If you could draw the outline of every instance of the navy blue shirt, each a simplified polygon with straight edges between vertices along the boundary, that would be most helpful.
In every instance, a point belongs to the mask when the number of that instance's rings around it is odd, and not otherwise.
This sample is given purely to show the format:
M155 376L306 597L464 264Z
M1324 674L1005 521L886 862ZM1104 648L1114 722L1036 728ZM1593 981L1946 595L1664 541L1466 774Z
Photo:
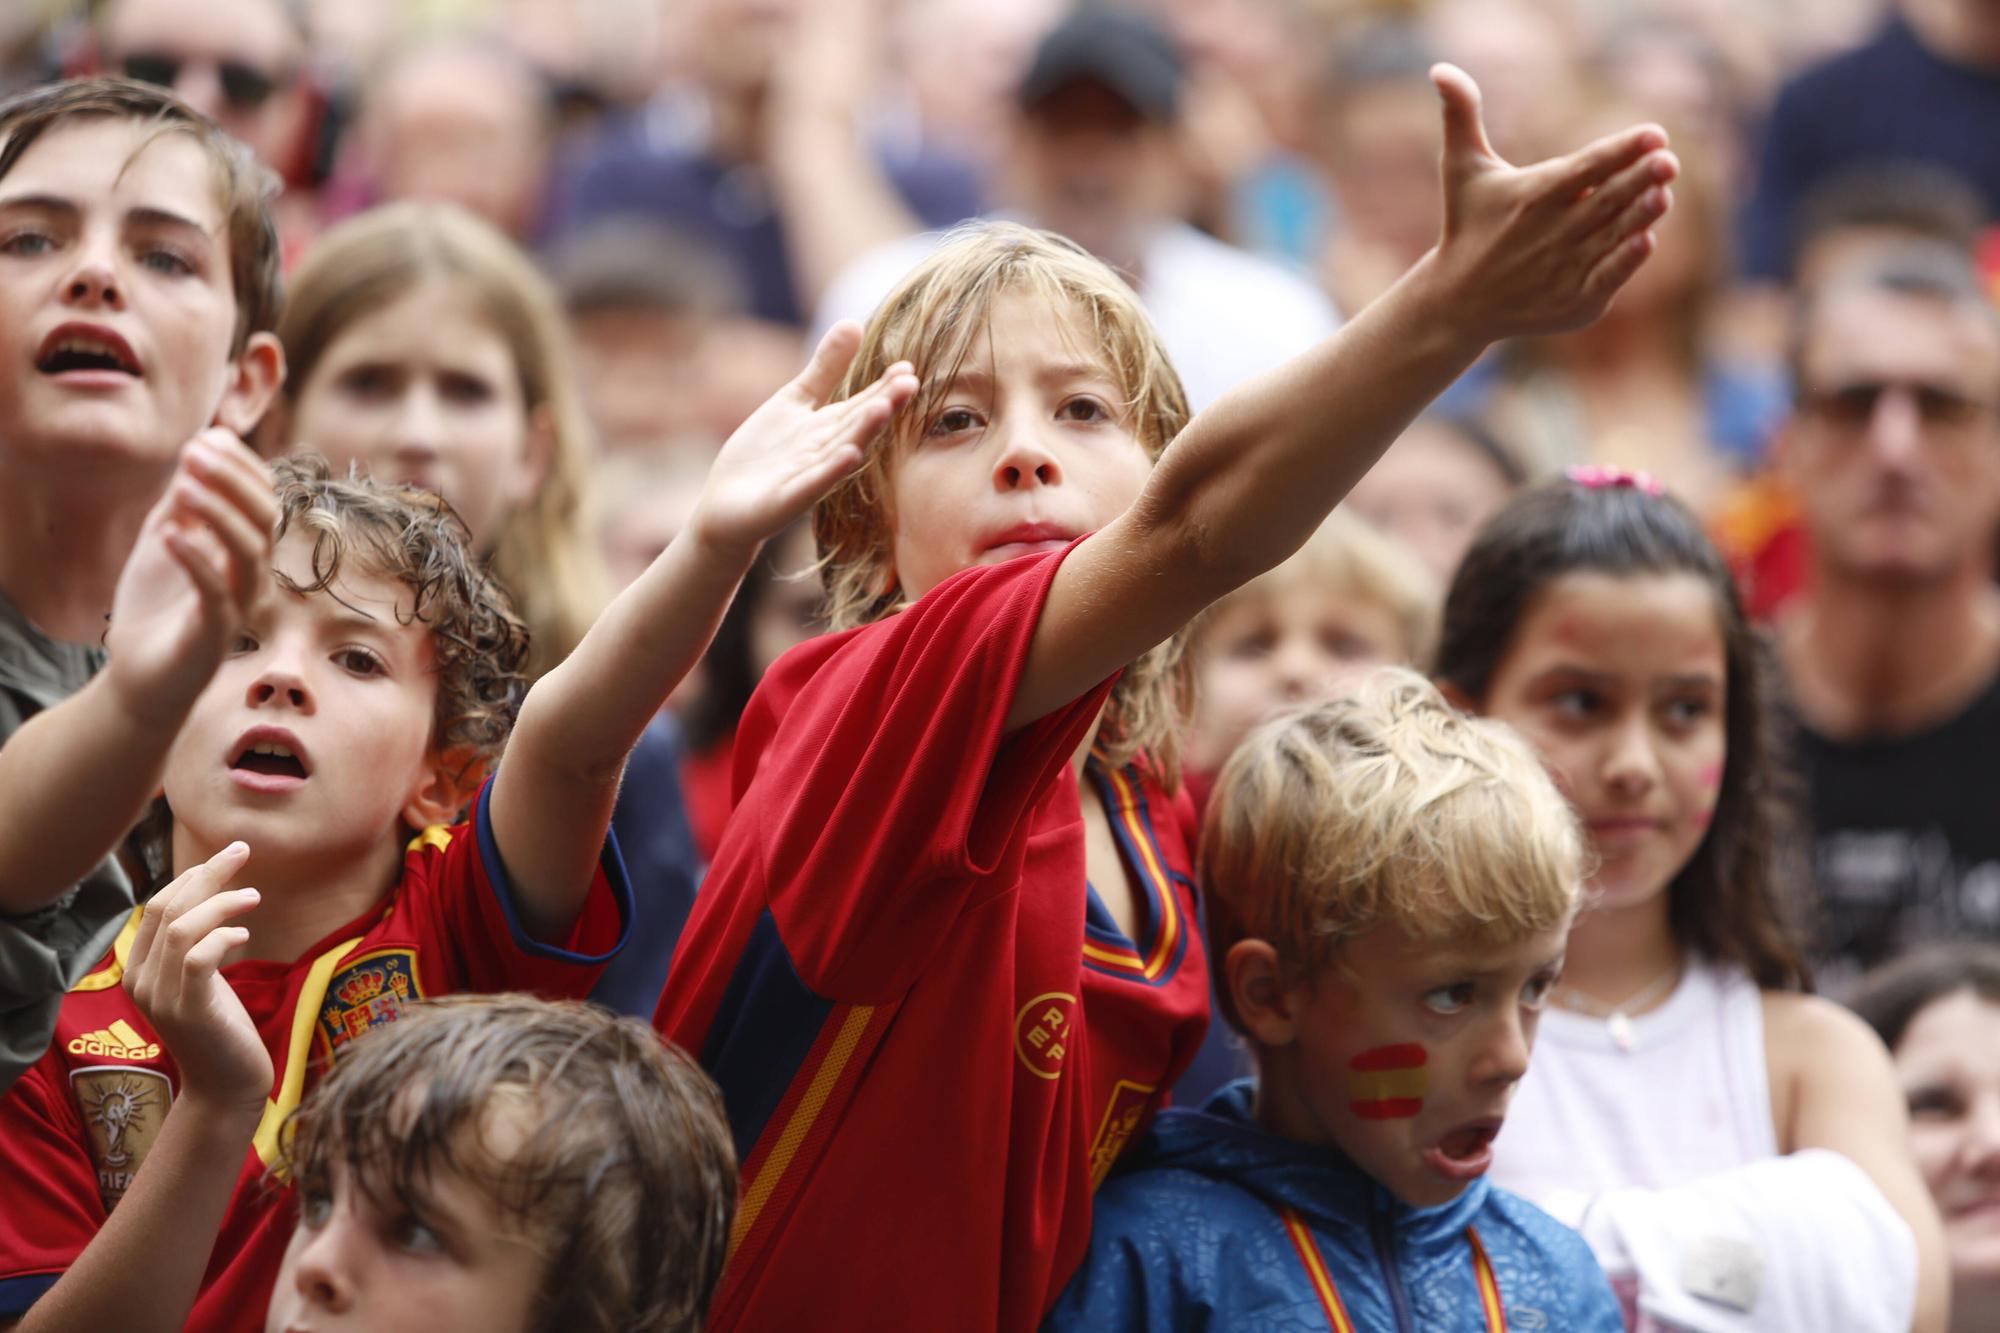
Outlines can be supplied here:
M1789 276L1798 204L1816 184L1848 168L1881 161L1922 161L1953 171L1981 194L1989 215L2000 216L2000 72L1950 63L1925 48L1905 22L1896 17L1869 43L1802 72L1781 89L1773 106L1760 149L1757 186L1744 217L1744 268L1750 276L1780 279Z
M701 868L685 811L678 774L681 747L677 725L664 713L649 726L629 758L611 823L622 855L632 898L632 915L624 946L606 966L588 998L614 1011L651 1020L671 963L674 947L691 911Z

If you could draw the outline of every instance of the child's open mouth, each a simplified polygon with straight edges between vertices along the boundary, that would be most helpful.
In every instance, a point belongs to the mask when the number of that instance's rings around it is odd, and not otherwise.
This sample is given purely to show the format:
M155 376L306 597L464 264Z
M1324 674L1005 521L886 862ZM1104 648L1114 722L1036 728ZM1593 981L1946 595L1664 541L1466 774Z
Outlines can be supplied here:
M1450 1180L1469 1181L1485 1173L1492 1164L1491 1144L1501 1128L1501 1120L1489 1118L1469 1122L1450 1130L1433 1146L1425 1150L1424 1157L1428 1164L1441 1175Z
M37 354L36 367L42 374L93 381L109 378L112 383L140 375L138 359L128 343L114 331L100 326L71 323L58 327L45 338Z
M253 790L270 792L287 791L303 784L311 770L303 746L288 732L274 728L255 728L239 739L229 764L232 777L238 784Z

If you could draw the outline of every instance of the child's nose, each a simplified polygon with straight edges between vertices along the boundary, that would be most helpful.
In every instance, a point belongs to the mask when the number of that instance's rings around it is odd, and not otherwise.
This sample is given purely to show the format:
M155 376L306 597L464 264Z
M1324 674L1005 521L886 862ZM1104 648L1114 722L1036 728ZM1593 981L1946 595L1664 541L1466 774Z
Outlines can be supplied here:
M1529 1065L1530 1038L1518 1012L1510 1012L1499 1017L1483 1055L1483 1067L1479 1072L1482 1081L1511 1085L1525 1076Z
M301 711L310 711L313 700L303 673L294 662L275 658L255 678L249 692L249 702L252 707L285 706Z
M1047 486L1059 484L1062 479L1062 471L1053 452L1033 429L1017 428L1007 432L995 469L995 485L1002 491L1012 491L1031 486Z
M346 1311L352 1304L355 1288L345 1250L347 1229L336 1221L331 1220L326 1224L307 1232L302 1241L294 1271L294 1286L307 1307L334 1312Z
M84 254L65 286L65 297L68 304L90 307L101 306L117 309L123 306L123 294L111 264L101 257L93 254Z

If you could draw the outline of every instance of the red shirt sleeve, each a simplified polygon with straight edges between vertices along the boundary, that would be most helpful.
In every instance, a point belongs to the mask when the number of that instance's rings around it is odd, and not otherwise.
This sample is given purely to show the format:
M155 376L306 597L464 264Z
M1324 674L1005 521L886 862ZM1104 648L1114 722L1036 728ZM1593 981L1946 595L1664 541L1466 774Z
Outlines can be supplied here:
M584 997L625 939L632 912L632 897L614 837L609 833L584 904L566 937L553 945L532 938L521 925L511 885L490 825L490 780L477 799L472 823L456 828L446 847L425 847L413 854L406 872L407 909L423 917L425 935L448 953L461 977L455 988L479 992L528 991L553 998Z
M20 1315L56 1281L101 1229L106 1216L84 1128L58 1058L51 1051L27 1071L0 1102L0 1180L5 1180L5 1204L0 1206L0 1316Z
M1030 816L1052 794L1110 692L1112 679L1009 735L1002 731L1050 585L1069 549L958 573L902 612L862 629L806 645L776 665L738 732L738 775L753 774L718 853L715 874L733 875L745 860L752 864L793 965L806 985L821 996L857 1002L880 1002L906 990L939 937L965 907L1016 886Z

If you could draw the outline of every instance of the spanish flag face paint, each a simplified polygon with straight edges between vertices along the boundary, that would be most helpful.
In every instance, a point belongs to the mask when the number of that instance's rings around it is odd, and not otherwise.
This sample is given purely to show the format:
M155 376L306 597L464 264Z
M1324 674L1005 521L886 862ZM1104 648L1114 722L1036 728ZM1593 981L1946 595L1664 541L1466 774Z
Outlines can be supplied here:
M1347 1079L1350 1111L1359 1118L1370 1120L1404 1119L1418 1115L1428 1088L1427 1053L1422 1045L1407 1043L1377 1047L1360 1053L1351 1059Z

